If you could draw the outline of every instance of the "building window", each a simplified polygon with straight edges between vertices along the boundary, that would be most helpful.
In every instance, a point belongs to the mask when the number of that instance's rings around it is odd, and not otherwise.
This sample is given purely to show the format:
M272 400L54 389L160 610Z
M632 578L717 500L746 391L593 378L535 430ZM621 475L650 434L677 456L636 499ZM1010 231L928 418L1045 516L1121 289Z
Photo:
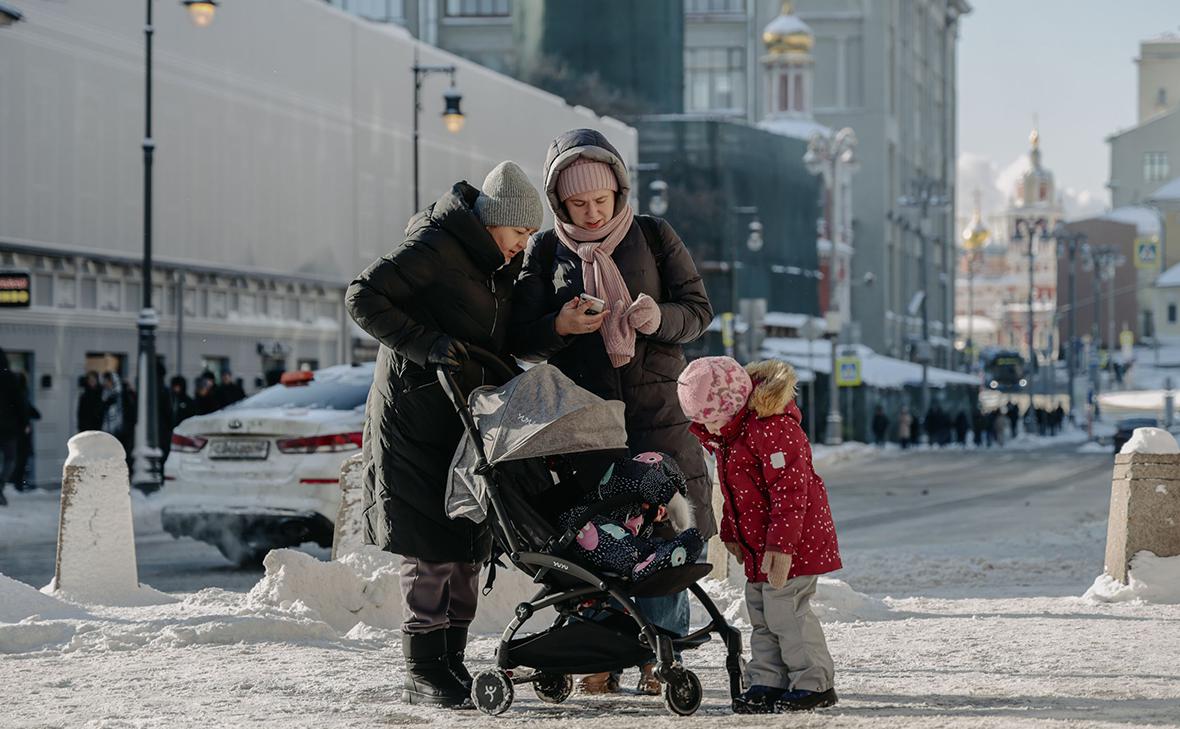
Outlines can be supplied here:
M1144 154L1144 180L1148 182L1157 182L1169 179L1170 175L1170 168L1168 154L1167 152L1148 152Z
M685 0L685 11L687 15L744 14L746 10L746 0Z
M742 112L745 107L745 49L740 47L722 48L689 48L685 50L685 111L694 112L717 111Z
M1174 303L1169 303L1167 311L1167 320L1169 324L1174 324L1177 320L1177 305Z
M510 15L509 0L447 0L445 10L446 15L450 17L505 17Z

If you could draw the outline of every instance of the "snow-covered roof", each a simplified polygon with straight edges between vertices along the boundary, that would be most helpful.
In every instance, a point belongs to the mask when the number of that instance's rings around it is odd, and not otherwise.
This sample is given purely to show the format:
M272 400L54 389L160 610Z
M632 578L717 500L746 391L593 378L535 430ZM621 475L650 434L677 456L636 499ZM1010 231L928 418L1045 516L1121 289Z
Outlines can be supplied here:
M998 331L998 326L996 322L989 317L977 315L959 315L955 317L955 327L956 331L965 334L969 329L975 334L991 334Z
M1160 231L1159 216L1153 208L1142 206L1124 206L1110 211L1097 217L1097 219L1136 225L1139 235L1157 235Z
M763 318L764 324L767 326L787 328L802 328L807 322L809 318L815 327L823 331L827 331L827 326L826 319L819 317L812 317L808 315L799 313L773 312L767 312Z
M1148 199L1152 201L1175 201L1180 200L1180 175L1162 186L1153 193Z
M898 359L879 354L865 345L838 346L838 352L853 351L861 358L863 380L866 385L883 388L899 388L909 385L920 385L923 367L917 363ZM797 368L807 368L826 375L831 369L830 349L811 343L806 339L788 338L766 338L763 344L763 355L778 358L788 362ZM979 377L934 367L929 367L928 372L929 383L934 387L944 387L951 384L979 385Z
M1155 286L1158 288L1167 288L1180 286L1180 263L1169 268L1156 279Z
M812 119L779 116L771 117L759 122L758 127L774 133L803 140L809 140L814 134L818 133L824 136L831 136L832 130L828 127Z

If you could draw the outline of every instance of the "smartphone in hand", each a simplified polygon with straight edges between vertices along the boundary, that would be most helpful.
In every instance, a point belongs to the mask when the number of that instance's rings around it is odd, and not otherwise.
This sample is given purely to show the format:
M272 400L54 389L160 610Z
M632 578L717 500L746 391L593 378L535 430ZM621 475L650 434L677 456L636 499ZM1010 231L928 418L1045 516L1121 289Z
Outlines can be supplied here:
M583 293L579 297L581 304L585 306L584 313L588 315L597 315L606 309L605 300Z

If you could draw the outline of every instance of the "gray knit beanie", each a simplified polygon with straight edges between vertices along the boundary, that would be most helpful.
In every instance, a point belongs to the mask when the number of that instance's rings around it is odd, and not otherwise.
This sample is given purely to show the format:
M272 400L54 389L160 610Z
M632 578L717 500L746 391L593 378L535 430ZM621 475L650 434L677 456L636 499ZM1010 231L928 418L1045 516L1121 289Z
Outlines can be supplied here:
M475 214L485 226L500 226L539 229L543 221L543 209L540 195L521 168L512 161L504 161L491 170L483 182L481 193L475 203Z

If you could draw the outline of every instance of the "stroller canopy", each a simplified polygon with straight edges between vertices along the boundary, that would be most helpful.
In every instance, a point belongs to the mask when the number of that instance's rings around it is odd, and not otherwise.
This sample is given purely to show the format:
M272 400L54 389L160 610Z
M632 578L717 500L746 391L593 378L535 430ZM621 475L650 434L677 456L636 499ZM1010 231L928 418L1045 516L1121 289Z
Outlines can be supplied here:
M551 364L538 364L499 388L481 387L473 391L469 398L469 406L481 437L485 454L491 464L555 455L626 448L627 437L623 402L604 400L577 385ZM447 513L452 518L464 517L481 523L487 515L487 495L481 479L474 474L478 456L470 439L464 435L456 451L446 489Z

